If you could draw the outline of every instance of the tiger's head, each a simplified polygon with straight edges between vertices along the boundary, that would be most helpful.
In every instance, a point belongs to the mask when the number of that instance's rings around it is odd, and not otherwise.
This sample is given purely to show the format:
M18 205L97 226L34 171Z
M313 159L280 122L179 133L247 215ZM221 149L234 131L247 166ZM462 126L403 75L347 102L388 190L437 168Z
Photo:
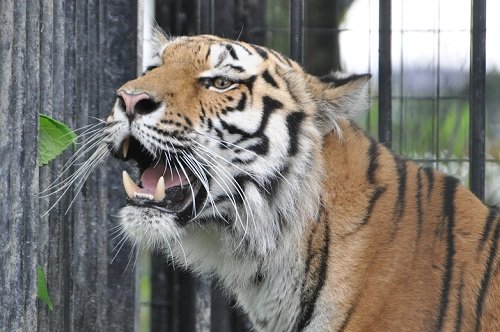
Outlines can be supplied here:
M125 84L117 90L117 98L105 129L107 145L117 158L135 161L138 171L134 180L124 171L123 180L129 203L121 210L120 217L125 234L133 241L149 247L161 247L177 252L183 243L202 247L212 240L229 250L261 255L270 254L279 244L280 235L286 232L296 234L304 227L304 221L315 217L320 207L323 166L322 155L322 138L331 132L341 137L337 121L366 105L365 93L369 76L340 77L335 75L319 78L308 74L295 62L272 50L242 42L206 35L190 37L168 38L161 36L155 61L142 76Z

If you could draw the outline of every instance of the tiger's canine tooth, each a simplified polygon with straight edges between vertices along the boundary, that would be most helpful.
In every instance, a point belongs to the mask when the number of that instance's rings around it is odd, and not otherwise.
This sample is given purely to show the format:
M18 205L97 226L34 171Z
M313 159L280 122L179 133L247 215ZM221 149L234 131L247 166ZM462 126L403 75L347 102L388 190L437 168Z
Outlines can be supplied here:
M127 136L124 140L122 146L122 150L123 158L126 158L127 156L130 143L130 136Z
M164 178L165 177L161 176L158 181L157 183L155 192L154 197L153 199L156 201L162 201L165 197L165 187Z
M124 170L122 174L123 182L124 187L127 194L129 198L133 198L134 197L134 193L138 191L139 189L138 187L131 178L128 173Z

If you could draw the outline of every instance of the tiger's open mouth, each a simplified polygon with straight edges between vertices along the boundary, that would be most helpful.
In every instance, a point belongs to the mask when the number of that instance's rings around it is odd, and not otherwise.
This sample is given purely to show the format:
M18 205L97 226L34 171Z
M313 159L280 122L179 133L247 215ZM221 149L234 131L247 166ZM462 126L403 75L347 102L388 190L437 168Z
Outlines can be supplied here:
M196 213L197 208L202 204L206 196L206 192L201 182L189 168L181 162L181 158L170 152L160 153L161 157L155 157L142 146L138 140L131 136L127 136L121 144L121 150L112 152L115 157L126 161L131 160L135 161L139 170L140 178L139 183L135 183L126 171L123 171L123 184L128 197L127 203L136 206L153 208L170 213L182 214L186 217L193 217Z

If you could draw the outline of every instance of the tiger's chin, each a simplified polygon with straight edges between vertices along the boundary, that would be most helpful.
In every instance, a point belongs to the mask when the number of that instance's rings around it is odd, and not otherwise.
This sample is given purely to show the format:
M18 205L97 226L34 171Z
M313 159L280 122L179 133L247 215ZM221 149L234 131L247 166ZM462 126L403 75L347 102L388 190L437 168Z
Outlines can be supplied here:
M174 213L170 213L162 211L156 208L148 207L140 207L133 205L128 205L120 210L118 214L124 235L135 245L146 250L161 250L165 249L166 244L177 242L183 236L185 229L179 225L178 216Z

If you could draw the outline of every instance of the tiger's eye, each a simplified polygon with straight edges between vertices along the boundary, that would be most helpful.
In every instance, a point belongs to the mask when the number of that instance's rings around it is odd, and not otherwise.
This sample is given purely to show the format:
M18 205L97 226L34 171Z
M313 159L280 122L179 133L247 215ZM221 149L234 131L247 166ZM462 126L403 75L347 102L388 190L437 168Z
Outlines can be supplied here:
M230 80L224 77L216 77L213 82L213 86L218 89L223 89L227 88L233 84L234 83Z

